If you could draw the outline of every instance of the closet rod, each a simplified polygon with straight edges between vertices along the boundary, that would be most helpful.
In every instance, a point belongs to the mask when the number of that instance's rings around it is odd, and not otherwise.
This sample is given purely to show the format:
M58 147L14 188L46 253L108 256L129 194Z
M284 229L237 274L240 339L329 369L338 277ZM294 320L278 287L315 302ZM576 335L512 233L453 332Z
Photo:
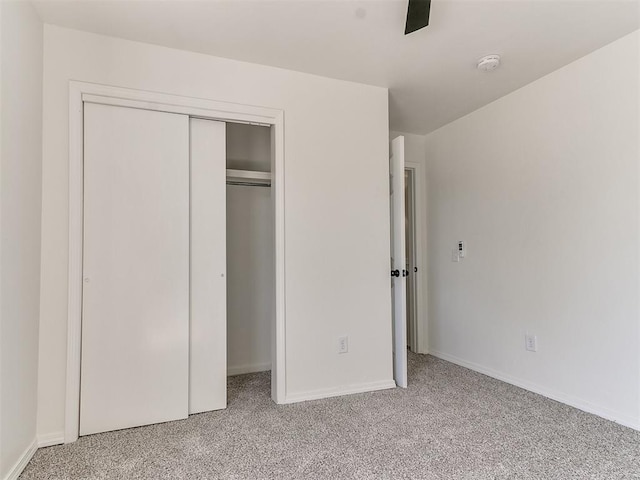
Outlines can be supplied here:
M227 185L247 186L266 187L271 187L271 184L269 183L248 182L229 181L226 181Z

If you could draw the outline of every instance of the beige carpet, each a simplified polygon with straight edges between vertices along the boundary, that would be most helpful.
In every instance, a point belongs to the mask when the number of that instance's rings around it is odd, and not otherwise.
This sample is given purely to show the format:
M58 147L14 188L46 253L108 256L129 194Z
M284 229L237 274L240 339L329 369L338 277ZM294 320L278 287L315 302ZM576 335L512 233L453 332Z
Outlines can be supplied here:
M435 358L410 354L410 387L282 406L271 403L268 372L229 378L229 407L224 411L195 415L186 420L84 437L73 444L39 449L21 477L25 480L38 479L332 479L351 478L374 479L640 479L640 433Z

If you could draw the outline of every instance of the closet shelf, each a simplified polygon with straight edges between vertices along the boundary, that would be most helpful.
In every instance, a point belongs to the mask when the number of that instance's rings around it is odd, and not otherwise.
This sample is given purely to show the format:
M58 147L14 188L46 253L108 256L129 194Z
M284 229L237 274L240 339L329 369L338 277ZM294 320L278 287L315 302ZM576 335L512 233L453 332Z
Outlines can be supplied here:
M271 184L272 176L271 172L266 172L245 170L227 169L226 172L226 179L228 184L246 184L263 185L267 186Z

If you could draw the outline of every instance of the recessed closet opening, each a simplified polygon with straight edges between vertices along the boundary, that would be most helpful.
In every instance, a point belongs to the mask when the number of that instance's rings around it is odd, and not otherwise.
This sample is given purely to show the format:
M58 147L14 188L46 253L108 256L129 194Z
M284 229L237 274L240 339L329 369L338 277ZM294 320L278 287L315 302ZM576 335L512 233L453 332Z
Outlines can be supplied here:
M228 375L260 372L260 391L277 403L285 402L284 363L283 144L283 116L281 111L73 82L70 91L70 117L69 300L65 442L75 441L79 436L182 419L188 415L227 408Z
M272 354L272 327L275 309L275 268L274 207L271 184L271 127L227 122L226 135L227 181L226 191L227 253L227 373L229 377L250 373L271 371ZM234 381L230 386L230 395L232 388L238 388L243 382ZM267 388L264 394L269 395L268 384Z

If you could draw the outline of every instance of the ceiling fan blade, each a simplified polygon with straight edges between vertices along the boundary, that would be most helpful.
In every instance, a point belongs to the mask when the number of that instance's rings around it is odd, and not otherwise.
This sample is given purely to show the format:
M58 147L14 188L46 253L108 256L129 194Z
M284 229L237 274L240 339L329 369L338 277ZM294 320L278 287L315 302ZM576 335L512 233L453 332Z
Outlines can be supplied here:
M405 35L414 32L429 25L429 20L431 0L409 0L408 4L406 25L405 30Z

